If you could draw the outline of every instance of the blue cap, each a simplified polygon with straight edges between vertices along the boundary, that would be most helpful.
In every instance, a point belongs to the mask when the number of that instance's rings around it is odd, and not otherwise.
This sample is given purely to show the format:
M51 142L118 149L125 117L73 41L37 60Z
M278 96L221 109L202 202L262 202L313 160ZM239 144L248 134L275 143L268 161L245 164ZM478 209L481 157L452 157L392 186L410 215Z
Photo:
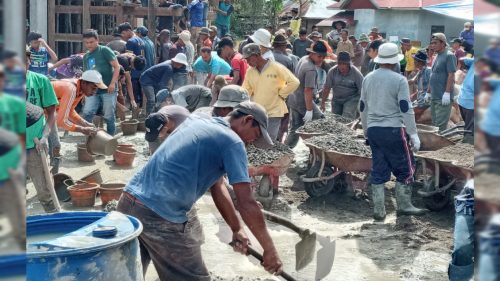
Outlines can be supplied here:
M138 26L140 27L137 27L135 31L143 36L147 36L149 31L146 27L142 26Z

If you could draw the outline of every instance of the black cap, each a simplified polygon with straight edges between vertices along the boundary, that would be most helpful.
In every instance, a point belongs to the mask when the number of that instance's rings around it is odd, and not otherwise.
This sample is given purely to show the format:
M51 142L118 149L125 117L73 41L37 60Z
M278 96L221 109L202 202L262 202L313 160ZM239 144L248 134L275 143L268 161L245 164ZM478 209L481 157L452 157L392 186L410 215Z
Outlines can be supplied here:
M324 42L322 41L318 41L314 43L313 42L312 48L307 48L306 50L310 53L315 53L322 56L327 56L327 48Z
M462 40L459 38L453 38L455 39L451 40L451 43L459 43L461 45L462 44Z
M146 120L145 119L146 132L145 137L146 141L151 142L155 142L158 137L161 130L166 124L168 122L168 118L163 114L157 112L148 116Z
M428 57L425 49L420 49L422 50L418 50L417 53L412 56L414 59L425 63L427 62Z
M305 28L301 28L299 32L300 35L307 35L307 30Z

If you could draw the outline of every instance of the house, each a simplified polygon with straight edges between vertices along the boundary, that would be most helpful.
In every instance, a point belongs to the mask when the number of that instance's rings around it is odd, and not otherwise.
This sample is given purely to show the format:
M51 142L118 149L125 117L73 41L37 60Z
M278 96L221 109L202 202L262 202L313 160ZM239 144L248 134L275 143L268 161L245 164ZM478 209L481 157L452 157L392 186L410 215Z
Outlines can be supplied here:
M336 15L337 13L342 12L342 10L336 9L330 10L326 8L332 4L332 0L315 0L311 1L307 0L297 1L288 0L284 2L282 13L281 11L280 16L281 19L280 24L281 27L289 27L289 21L291 18L291 10L295 8L299 9L300 15L302 19L302 27L307 29L309 33L314 26L316 26L321 22L330 18ZM323 34L325 34L331 30L331 25L328 27L324 26L318 26Z
M438 14L425 10L424 7L444 3L450 2L450 0L342 0L329 6L328 8L335 11L340 10L354 11L354 19L356 23L354 30L355 35L358 36L362 33L368 34L372 27L378 27L380 33L387 39L391 41L398 41L402 38L407 37L414 41L414 45L428 46L432 34L438 32L444 32L449 40L458 37L460 32L463 28L465 20L446 16Z

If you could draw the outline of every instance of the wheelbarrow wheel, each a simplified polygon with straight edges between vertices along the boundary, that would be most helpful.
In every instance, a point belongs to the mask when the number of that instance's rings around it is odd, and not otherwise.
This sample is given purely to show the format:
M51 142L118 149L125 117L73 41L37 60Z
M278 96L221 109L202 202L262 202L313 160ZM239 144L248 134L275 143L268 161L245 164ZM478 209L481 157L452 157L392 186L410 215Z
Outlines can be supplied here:
M451 199L451 188L445 191L443 195L441 193L433 195L429 197L423 198L424 203L427 208L432 211L440 211L449 206L452 200Z
M349 185L347 181L347 177L345 173L343 173L335 177L334 181L334 185L333 192L338 193L344 193L347 189Z
M334 188L335 182L334 178L327 181L307 182L304 183L305 190L310 197L320 197L329 194ZM313 178L317 177L321 165L318 161L306 172L306 178ZM333 174L333 172L330 166L325 166L320 176L323 177L329 176Z

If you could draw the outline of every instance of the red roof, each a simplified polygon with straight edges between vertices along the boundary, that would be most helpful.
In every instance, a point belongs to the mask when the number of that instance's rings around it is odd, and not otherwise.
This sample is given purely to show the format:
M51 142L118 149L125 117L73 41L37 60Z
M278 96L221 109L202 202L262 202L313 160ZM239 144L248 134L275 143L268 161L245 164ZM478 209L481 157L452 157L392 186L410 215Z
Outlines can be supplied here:
M451 2L449 0L342 0L342 1L329 6L328 9L345 9L349 10L360 9L418 9L427 6Z

